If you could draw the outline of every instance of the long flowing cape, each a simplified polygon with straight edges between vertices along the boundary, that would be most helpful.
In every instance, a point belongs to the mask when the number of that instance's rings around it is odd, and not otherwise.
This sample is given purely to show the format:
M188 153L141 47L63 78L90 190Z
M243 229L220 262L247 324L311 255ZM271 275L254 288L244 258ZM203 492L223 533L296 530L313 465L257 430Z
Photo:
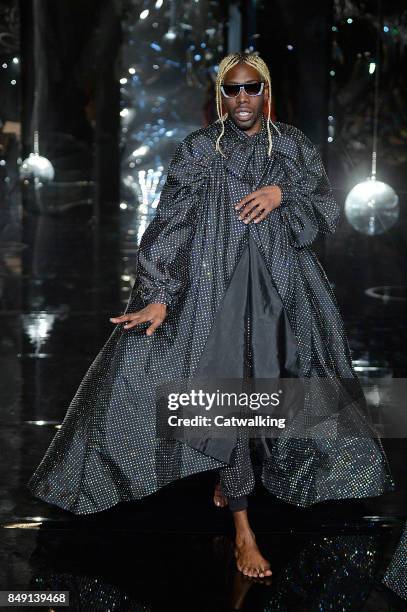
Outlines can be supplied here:
M143 234L138 252L135 283L125 312L134 312L153 302L167 304L168 317L150 338L144 333L149 324L141 324L128 331L118 324L85 375L59 429L29 483L30 490L40 498L78 514L102 511L118 502L146 497L176 479L228 465L235 442L232 437L222 440L205 436L185 442L157 437L156 388L162 381L193 378L205 361L218 320L227 320L225 308L232 280L249 241L257 247L259 263L280 306L280 315L294 342L298 377L305 380L326 379L332 383L337 399L331 403L330 394L315 394L314 386L306 392L304 405L287 431L274 442L264 463L263 480L266 487L281 499L305 507L323 500L375 496L395 487L383 448L371 425L364 397L354 370L339 306L325 273L311 246L317 235L335 232L340 213L316 146L298 128L279 122L272 124L272 153L268 156L268 134L264 116L260 133L249 137L227 117L220 142L225 158L214 148L222 127L219 121L189 134L177 147L169 167L155 216ZM243 224L233 206L257 188L278 183L282 190L282 203L258 224ZM275 346L275 337L263 338L265 348ZM265 316L270 318L276 315L265 308Z

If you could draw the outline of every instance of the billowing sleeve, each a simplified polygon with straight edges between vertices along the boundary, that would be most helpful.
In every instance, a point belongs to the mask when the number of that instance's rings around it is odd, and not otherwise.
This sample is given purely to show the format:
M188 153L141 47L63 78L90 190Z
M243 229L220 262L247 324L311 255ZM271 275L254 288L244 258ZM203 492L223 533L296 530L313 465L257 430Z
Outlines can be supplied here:
M295 133L294 143L290 150L295 154L284 157L287 170L287 180L278 184L282 192L280 207L282 219L286 226L291 244L298 249L309 245L316 239L318 232L331 233L335 232L340 216L340 208L336 201L319 152L317 148L303 132L297 129Z
M177 147L168 167L166 180L161 192L155 215L142 236L137 253L135 286L142 297L147 303L161 303L170 306L188 281L188 260L197 219L199 204L208 174L207 165L194 147L192 139L188 135Z

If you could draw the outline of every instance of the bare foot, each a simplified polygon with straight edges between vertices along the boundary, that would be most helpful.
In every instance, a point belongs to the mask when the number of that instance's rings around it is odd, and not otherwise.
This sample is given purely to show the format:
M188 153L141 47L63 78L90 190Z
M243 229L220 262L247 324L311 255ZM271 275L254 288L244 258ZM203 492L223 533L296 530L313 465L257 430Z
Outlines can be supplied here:
M255 578L262 578L271 576L272 572L270 568L270 564L261 554L256 542L255 533L250 529L243 534L236 535L235 542L235 547L234 551L237 567L244 575Z
M228 500L226 496L222 492L220 483L217 483L215 486L213 499L214 503L217 507L226 507L228 504Z

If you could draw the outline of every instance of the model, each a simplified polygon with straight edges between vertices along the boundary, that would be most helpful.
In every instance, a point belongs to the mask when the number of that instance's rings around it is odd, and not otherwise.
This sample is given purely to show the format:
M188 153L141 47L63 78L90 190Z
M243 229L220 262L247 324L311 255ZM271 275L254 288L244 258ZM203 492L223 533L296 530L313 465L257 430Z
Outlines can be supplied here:
M118 503L148 496L174 480L212 469L220 474L214 502L230 505L236 529L235 552L237 566L245 575L261 577L270 575L270 565L258 548L247 515L247 498L255 483L248 438L197 436L185 441L157 437L156 388L162 381L203 377L251 379L274 378L328 379L338 395L334 403L312 388L306 393L303 409L292 420L284 435L255 441L262 454L261 481L270 492L286 502L305 507L325 500L377 496L395 487L380 440L370 425L363 393L354 370L342 318L329 281L311 246L318 235L335 232L340 213L316 146L295 126L271 121L271 87L269 70L261 57L253 54L230 54L220 62L216 85L217 121L191 133L175 148L155 216L141 238L137 260L136 279L124 314L110 320L117 325L83 379L60 428L28 485L34 495L77 514L99 512Z

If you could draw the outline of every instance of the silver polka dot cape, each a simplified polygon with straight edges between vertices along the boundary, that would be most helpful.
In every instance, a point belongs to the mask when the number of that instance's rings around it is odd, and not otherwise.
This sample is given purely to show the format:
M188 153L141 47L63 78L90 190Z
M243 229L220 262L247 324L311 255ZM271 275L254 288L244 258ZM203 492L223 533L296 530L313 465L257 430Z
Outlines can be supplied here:
M397 545L390 563L385 572L383 579L384 584L391 589L401 597L407 600L407 520L403 527L400 539Z
M319 434L329 431L329 436L278 436L264 458L262 480L269 491L282 500L304 507L329 499L375 496L395 487L380 440L368 430L363 394L359 388L337 302L324 271L311 246L317 235L334 233L340 214L316 146L298 129L282 122L271 123L273 148L269 157L267 124L263 115L261 131L250 137L227 116L220 145L226 157L214 149L222 127L219 121L191 133L176 146L155 216L143 234L137 254L136 278L125 312L135 312L149 303L167 303L167 318L151 337L146 336L147 322L127 331L118 324L86 373L48 450L27 485L32 493L42 499L79 515L101 511L118 503L148 496L172 481L204 471L219 470L239 477L240 444L233 440L195 439L187 442L157 437L155 387L163 381L194 377L204 362L214 364L216 357L234 337L239 347L240 326L216 344L216 322L229 320L223 308L233 290L233 304L239 308L236 274L239 263L252 266L247 279L261 266L263 282L278 309L278 315L257 292L257 309L264 312L270 330L256 361L267 359L274 350L277 363L281 351L271 330L285 330L277 340L295 351L298 376L350 380L357 390L338 414L319 398L307 396L300 426L317 413ZM234 205L253 190L277 183L282 190L282 203L257 224L240 221ZM224 478L228 495L237 496L248 491L245 474L238 479ZM250 245L253 256L243 258ZM335 426L341 434L330 436Z

